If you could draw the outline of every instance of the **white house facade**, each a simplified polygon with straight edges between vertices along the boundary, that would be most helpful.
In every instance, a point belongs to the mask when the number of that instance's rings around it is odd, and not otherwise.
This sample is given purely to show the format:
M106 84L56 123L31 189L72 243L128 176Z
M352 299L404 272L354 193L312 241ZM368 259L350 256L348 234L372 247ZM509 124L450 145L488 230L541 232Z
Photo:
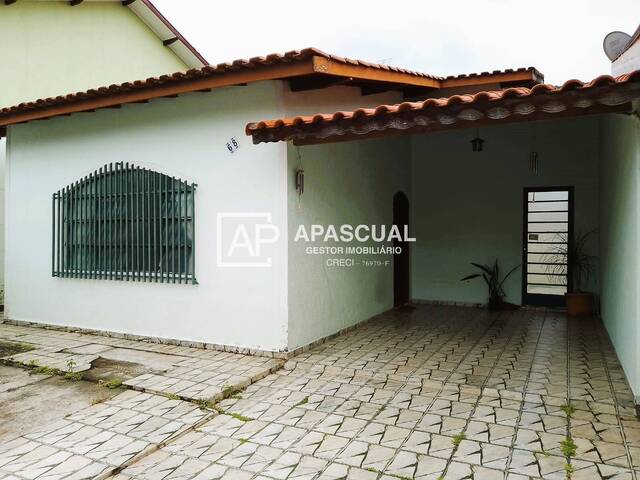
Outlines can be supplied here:
M521 267L504 287L508 302L519 305L558 306L571 282L567 269L551 275L540 269L545 251L533 251L549 235L598 230L588 250L600 259L598 272L583 287L593 292L636 396L640 394L640 357L634 349L640 340L638 292L638 211L640 172L640 140L637 110L640 93L640 74L633 71L619 77L602 76L589 83L571 81L560 87L543 84L542 75L533 68L444 78L332 56L311 49L211 66L168 77L0 110L0 125L7 127L7 264L6 319L109 332L285 356L391 309L420 301L475 305L486 302L484 287L460 282L474 262L500 261L502 268ZM300 226L408 226L409 239L400 239L403 254L326 252L320 247L391 247L395 241L306 241L299 236ZM553 220L531 220L542 212Z
M98 86L124 82L134 78L145 78L206 65L206 61L157 9L150 0L124 2L115 0L74 2L58 0L22 0L0 2L0 37L5 48L2 59L2 78L0 82L0 108L43 98L64 95ZM4 207L0 209L0 285L4 285ZM0 129L0 199L4 198L5 181L3 176L5 152L4 129Z

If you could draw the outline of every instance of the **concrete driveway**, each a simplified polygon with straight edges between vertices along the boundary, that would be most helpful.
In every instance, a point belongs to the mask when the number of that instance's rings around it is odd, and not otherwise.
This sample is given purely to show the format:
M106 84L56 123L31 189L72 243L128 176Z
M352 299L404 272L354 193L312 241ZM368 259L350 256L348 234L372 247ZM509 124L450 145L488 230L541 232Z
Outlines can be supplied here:
M158 389L146 392L130 391L64 419L75 425L46 425L34 434L0 445L0 478L98 478L114 474L113 479L388 479L565 479L635 479L640 473L640 423L634 416L633 399L608 338L598 322L582 319L568 321L563 315L546 311L491 313L477 309L440 306L421 306L386 314L360 328L289 360L282 369L250 384L244 391L205 409ZM110 436L147 443L133 455L112 455L117 444L108 449L96 435ZM190 369L184 380L191 382L199 375ZM48 447L56 453L33 452ZM53 460L69 455L62 463ZM95 464L112 466L98 469Z

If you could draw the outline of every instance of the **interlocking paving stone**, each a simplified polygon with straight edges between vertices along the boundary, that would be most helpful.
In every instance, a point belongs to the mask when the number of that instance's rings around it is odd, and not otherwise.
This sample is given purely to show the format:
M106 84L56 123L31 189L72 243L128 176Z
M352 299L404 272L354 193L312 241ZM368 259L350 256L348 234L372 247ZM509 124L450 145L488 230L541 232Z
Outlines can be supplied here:
M11 473L19 478L34 479L92 478L122 465L151 446L159 444L187 430L205 418L207 413L190 403L133 391L127 391L106 402L84 409L56 423L45 425L21 437L0 445L0 471Z
M226 412L201 423L200 410L188 410L190 404L147 393L129 392L88 412L80 412L53 429L45 429L13 445L0 450L0 472L10 477L1 460L31 455L30 472L48 468L54 458L64 478L66 469L107 466L123 459L151 436L156 441L181 430L175 422L198 426L120 472L114 480L145 479L321 479L396 480L400 478L493 480L564 479L566 461L560 444L570 433L576 445L573 479L640 479L640 423L635 417L633 398L604 328L590 319L567 319L561 314L543 310L494 313L477 309L422 305L413 310L393 311L345 335L338 336L288 361L283 369L271 374L269 359L245 360L236 366L225 367L230 358L224 351L216 358L185 353L185 347L154 351L186 356L166 371L137 378L136 388L196 396L219 391L229 378L254 377L239 397L222 400L218 406ZM75 336L66 339L66 343L75 343L74 352L100 353ZM569 420L564 410L569 403L575 408ZM96 464L83 465L83 458L93 458Z

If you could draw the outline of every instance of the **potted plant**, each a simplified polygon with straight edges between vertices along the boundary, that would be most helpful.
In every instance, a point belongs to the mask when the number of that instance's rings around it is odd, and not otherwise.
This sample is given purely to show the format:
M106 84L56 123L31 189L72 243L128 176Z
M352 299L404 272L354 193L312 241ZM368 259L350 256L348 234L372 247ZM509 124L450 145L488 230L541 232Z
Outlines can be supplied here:
M481 271L467 276L461 279L461 281L466 281L477 278L482 278L486 283L488 290L488 306L489 310L509 310L519 308L518 306L504 301L506 295L503 287L505 282L513 272L514 273L520 266L513 267L505 276L501 278L500 270L497 258L492 266L472 262L471 264Z
M590 237L595 234L597 230L592 230L585 233L577 232L573 242L569 241L567 235L563 237L562 245L555 248L549 257L550 261L549 269L551 274L561 274L567 272L571 279L565 297L567 312L568 316L589 316L593 314L594 297L593 293L584 290L587 286L595 270L596 256L589 254L586 247Z

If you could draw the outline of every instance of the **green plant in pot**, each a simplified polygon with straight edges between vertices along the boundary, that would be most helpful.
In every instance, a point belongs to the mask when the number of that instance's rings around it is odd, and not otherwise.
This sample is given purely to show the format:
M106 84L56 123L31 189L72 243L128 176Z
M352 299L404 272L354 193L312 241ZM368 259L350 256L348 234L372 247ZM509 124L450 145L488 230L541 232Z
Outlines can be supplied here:
M561 234L561 244L553 249L548 258L549 265L548 267L549 273L555 275L568 273L570 280L565 298L568 316L591 316L593 313L594 297L593 293L584 290L589 284L590 279L595 272L597 257L589 253L587 248L590 238L597 233L597 230L592 230L582 233L578 231L571 242L567 234Z
M486 284L488 289L488 308L491 310L509 310L519 308L518 306L504 301L506 295L504 291L504 284L509 277L520 267L518 266L514 267L505 275L501 277L501 271L499 265L497 258L492 265L481 264L472 262L470 263L480 271L460 279L464 282L473 279L482 278Z

